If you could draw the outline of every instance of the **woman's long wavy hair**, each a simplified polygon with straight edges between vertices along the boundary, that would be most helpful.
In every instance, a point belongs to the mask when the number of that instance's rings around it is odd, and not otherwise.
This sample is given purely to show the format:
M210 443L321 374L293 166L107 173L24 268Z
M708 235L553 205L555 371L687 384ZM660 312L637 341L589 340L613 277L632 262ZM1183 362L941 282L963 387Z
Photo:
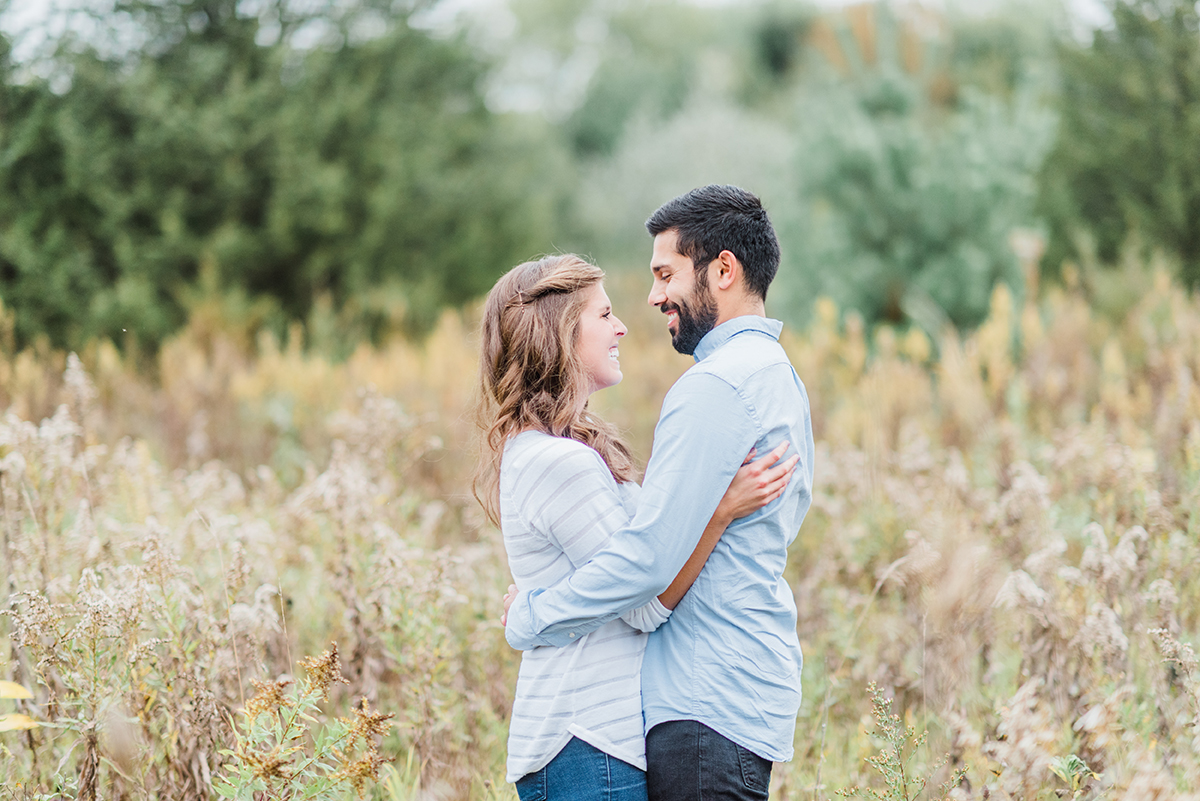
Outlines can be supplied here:
M482 432L482 454L475 476L473 491L493 524L499 524L499 473L504 446L509 437L530 429L583 442L597 451L619 483L635 478L631 454L613 427L586 411L589 384L586 370L577 353L581 316L588 299L587 289L602 282L604 272L576 255L569 254L551 256L516 266L498 281L486 299L481 327L480 397L476 416Z

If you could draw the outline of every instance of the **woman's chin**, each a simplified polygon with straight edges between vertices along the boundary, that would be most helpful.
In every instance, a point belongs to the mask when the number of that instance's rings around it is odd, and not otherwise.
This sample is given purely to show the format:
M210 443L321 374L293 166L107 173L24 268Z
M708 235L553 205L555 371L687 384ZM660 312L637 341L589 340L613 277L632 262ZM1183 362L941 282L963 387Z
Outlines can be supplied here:
M623 380L623 374L617 369L612 375L608 376L603 381L593 381L591 393L615 386Z

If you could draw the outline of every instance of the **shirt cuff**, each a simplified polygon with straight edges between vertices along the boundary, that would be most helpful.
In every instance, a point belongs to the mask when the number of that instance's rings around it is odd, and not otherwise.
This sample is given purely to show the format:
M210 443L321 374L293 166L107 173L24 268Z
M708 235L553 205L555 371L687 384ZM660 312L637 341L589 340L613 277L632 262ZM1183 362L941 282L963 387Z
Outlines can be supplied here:
M580 635L574 631L563 631L553 634L547 633L541 635L537 634L536 621L532 605L535 598L545 592L545 588L539 588L528 591L519 591L509 610L505 631L506 640L513 649L524 651L543 646L561 647L575 641Z
M547 589L537 588L529 591L519 591L509 610L505 632L506 640L514 649L524 651L543 646L563 647L572 643L604 624L619 617L616 612L604 615L579 617L551 625L542 625L534 611L534 603Z
M529 607L529 592L519 590L508 610L505 631L505 637L510 646L517 650L530 650L538 645L532 631L531 614Z
M665 607L657 597L654 597L644 608L653 613L657 622L656 628L666 621L672 614L672 610Z
M655 597L648 603L623 615L622 619L633 628L646 633L653 632L668 620L672 611L668 609Z

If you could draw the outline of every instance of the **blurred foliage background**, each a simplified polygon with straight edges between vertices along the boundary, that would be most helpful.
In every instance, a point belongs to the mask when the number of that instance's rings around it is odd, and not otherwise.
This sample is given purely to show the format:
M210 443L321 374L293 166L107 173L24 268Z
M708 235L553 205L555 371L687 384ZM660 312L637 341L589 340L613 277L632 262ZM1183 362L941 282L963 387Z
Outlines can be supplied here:
M919 326L936 338L945 325L977 326L997 281L1022 297L1025 281L1011 239L1016 229L1047 241L1040 270L1057 277L1067 262L1101 295L1125 253L1161 254L1189 287L1200 278L1200 22L1191 0L1110 0L1107 24L1092 32L1057 3L946 4L862 3L832 7L772 1L717 4L589 0L73 0L31 17L23 0L0 0L0 298L13 315L10 348L38 342L76 350L97 337L150 354L197 313L217 314L251 342L264 330L283 340L292 322L306 345L343 359L359 341L428 333L443 308L471 302L511 264L548 250L580 250L614 274L642 269L647 245L641 222L661 201L706 181L740 183L762 195L781 233L785 262L770 311L794 324L806 324L821 294L873 321Z
M691 361L670 350L660 317L646 307L647 215L668 198L706 182L735 182L761 194L782 238L784 262L767 309L789 323L782 341L811 394L818 463L813 506L788 559L806 662L795 761L775 769L772 798L824 801L855 785L881 786L864 760L883 746L865 689L872 682L893 698L901 721L931 734L910 765L935 785L966 767L950 798L1192 800L1200 783L1200 588L1200 218L1200 18L1193 0L1097 0L1092 25L1078 16L1085 0L848 3L583 0L0 0L0 642L0 799L281 797L512 800L501 765L517 660L495 619L509 578L499 531L485 524L470 490L476 301L509 266L545 251L576 250L597 260L628 329L623 382L594 399L645 462L663 394ZM272 706L302 656L318 655L338 642L345 679L282 757L239 710ZM397 716L365 752L400 757L390 768L358 758L329 732L370 710ZM348 780L327 792L307 764ZM350 779L381 778L364 797Z

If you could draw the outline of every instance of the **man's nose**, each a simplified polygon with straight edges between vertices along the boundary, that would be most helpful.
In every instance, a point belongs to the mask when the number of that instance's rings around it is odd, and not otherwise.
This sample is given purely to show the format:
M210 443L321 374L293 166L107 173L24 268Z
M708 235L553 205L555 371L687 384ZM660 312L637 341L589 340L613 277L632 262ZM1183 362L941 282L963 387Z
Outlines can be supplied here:
M665 300L665 294L655 281L652 286L647 299L648 304L655 307L660 306Z

